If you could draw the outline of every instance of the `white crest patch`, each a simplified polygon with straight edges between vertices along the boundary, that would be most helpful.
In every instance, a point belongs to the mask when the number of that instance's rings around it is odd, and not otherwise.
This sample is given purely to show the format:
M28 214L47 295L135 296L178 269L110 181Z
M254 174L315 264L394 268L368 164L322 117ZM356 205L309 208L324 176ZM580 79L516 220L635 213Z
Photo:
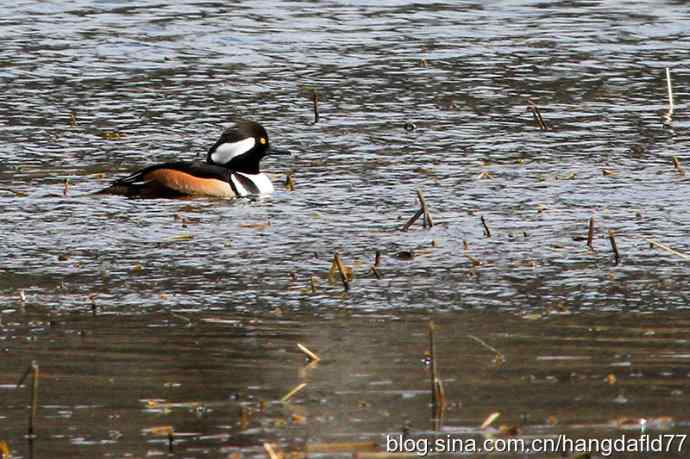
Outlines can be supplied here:
M211 155L211 160L217 164L226 164L231 161L234 157L238 156L250 150L254 147L256 142L253 137L251 137L235 142L226 142L217 147L215 151Z

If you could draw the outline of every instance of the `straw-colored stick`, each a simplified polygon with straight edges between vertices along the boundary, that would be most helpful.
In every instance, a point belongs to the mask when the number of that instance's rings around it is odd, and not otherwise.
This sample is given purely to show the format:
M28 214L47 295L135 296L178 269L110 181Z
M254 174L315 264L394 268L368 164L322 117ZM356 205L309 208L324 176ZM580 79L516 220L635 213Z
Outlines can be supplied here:
M435 339L434 324L431 320L428 325L428 331L430 343L431 372L432 403L434 407L438 405L437 394L437 379L438 375L437 370L437 365L435 351Z
M34 419L36 418L38 405L38 390L39 376L40 372L38 363L34 360L24 373L17 384L17 387L20 387L29 374L32 374L31 401L31 409L29 413L27 435L31 440L34 436Z
M488 344L484 341L477 337L473 335L468 335L468 338L472 339L487 349L495 353L498 358L505 363L506 359L505 355L494 347Z
M334 261L338 270L340 273L342 281L345 291L349 291L349 283L347 273L338 253L336 252L334 256Z
M263 445L269 459L280 459L280 457L276 452L274 449L273 445L269 443L264 443Z
M685 175L685 172L676 156L672 156L672 160L674 167L679 175Z
M666 71L666 76L668 96L669 104L668 117L670 118L674 111L674 102L672 86L670 70L667 66Z
M319 361L321 360L319 356L300 343L297 343L297 346L310 360L315 361Z
M690 261L690 255L677 251L653 239L644 237L642 238L651 244L653 246L672 254L677 256L687 261Z
M285 186L288 191L294 191L295 188L292 174L288 174L286 178L285 185Z
M432 406L435 418L440 418L446 406L445 394L442 381L439 376L435 343L435 326L432 320L428 323L428 328L430 343L431 371L432 401Z
M288 400L307 386L307 383L301 383L288 392L287 394L282 397L280 401L283 402L289 401Z
M501 416L501 412L494 412L489 415L480 426L480 430L484 430L488 427L497 419Z

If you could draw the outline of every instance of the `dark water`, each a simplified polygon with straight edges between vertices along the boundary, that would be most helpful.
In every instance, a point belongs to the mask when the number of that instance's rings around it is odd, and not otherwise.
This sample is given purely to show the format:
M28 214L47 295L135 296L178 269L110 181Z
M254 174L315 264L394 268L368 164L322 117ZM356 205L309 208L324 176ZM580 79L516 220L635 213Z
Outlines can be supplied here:
M640 418L654 435L686 432L690 354L688 261L649 246L648 238L687 253L688 179L673 168L673 155L687 169L690 11L685 2L271 2L195 2L179 3L75 2L20 2L5 6L0 21L0 232L1 370L0 441L8 441L14 457L30 456L25 439L28 391L12 387L31 360L39 361L42 376L33 457L141 457L167 454L167 439L144 430L167 425L175 427L175 454L184 457L265 457L264 441L299 450L305 443L384 440L387 432L431 433L429 377L424 361L427 319L437 321L442 376L450 402L441 430L465 438L482 437L479 426L492 411L503 413L494 425L519 426L518 438L561 434L614 438L625 432L640 433ZM244 116L266 125L273 144L296 152L293 158L268 158L264 163L278 190L270 197L240 200L139 201L89 195L118 177L152 163L202 156L229 121ZM417 208L415 190L423 190L436 226L398 230ZM336 250L355 273L349 293L326 276ZM304 371L298 341L324 353L323 363ZM526 107L532 98L553 130L541 132ZM671 69L676 106L669 123L665 68ZM303 380L309 385L286 405L278 400ZM613 229L622 260L615 265L606 231ZM594 251L584 245L589 217L595 217ZM380 280L368 272L376 250L382 251ZM313 124L311 93L319 91L320 122ZM502 364L470 334L505 354ZM292 173L297 189L288 193L282 182ZM688 447L657 457L686 457ZM486 238L479 216L487 221L492 237Z

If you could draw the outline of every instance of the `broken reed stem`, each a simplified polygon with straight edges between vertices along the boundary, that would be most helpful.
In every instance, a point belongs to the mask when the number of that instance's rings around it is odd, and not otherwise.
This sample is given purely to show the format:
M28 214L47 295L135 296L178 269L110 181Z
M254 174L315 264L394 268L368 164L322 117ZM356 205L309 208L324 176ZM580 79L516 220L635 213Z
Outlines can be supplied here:
M376 278L380 280L382 277L382 275L378 268L376 266L372 266L370 269L370 272L373 272L376 277Z
M292 192L295 188L294 185L294 181L292 175L293 174L288 174L286 178L285 185L285 186L287 190Z
M685 176L685 172L676 156L672 156L672 160L675 170L679 173L677 174Z
M414 216L410 218L407 223L403 226L402 230L403 232L407 231L418 218L423 215L424 211L423 209L419 209L414 215Z
M670 72L670 68L666 67L666 73L667 89L668 95L669 109L667 115L668 119L670 119L674 111L674 102Z
M312 361L319 361L321 360L319 356L310 350L305 346L299 343L297 343L297 347Z
M445 395L443 385L438 373L438 369L436 356L435 339L435 326L432 320L428 323L428 328L430 343L431 373L432 407L435 418L439 418L446 405Z
M24 373L17 384L18 389L31 372L32 376L31 395L31 409L29 414L27 434L27 438L32 439L34 438L34 420L37 414L38 400L38 394L39 366L37 361L33 360Z
M620 256L615 239L615 235L613 230L608 230L608 234L612 250L614 253L615 260L615 264L618 264L620 260Z
M380 250L376 250L374 263L373 264L370 269L369 272L373 272L377 279L381 279L383 277L378 269L378 267L380 264L380 260L381 254Z
M307 386L307 383L301 383L288 392L287 394L282 397L280 401L283 402L289 401L288 400Z
M677 256L687 261L690 261L690 255L677 251L653 239L642 237L642 239L646 240L652 247L656 247L667 252Z
M421 208L424 214L424 227L433 227L433 221L427 205L424 197L420 189L417 190L417 195L420 202Z
M484 430L488 427L497 419L501 416L501 412L494 412L489 415L484 421L479 428L480 430Z
M31 402L31 408L29 422L29 428L28 432L30 439L34 434L34 421L37 415L38 399L39 368L37 361L32 361L31 367L32 373L32 379Z
M535 120L540 130L545 131L550 130L543 117L538 107L532 100L528 100L528 108L532 113Z
M425 199L421 191L418 188L417 192L417 196L420 203L420 207L414 215L408 221L402 228L401 231L408 231L411 226L415 223L420 216L424 215L424 219L423 224L424 227L433 227L433 221Z
M428 332L430 344L431 373L431 381L432 403L432 407L435 418L435 413L437 412L438 400L437 396L438 396L436 383L437 379L437 363L435 359L435 343L434 326L433 321L430 321L428 325Z
M491 237L491 233L489 228L483 216L480 216L481 222L484 229L484 233L487 238L489 238Z
M319 121L319 112L318 107L319 97L318 93L315 89L312 94L313 107L314 115L314 123L312 124L317 124Z
M506 358L504 354L499 351L494 347L488 344L484 341L477 337L473 335L467 335L468 337L469 338L474 340L487 349L495 353L497 358L504 362L506 361Z
M589 221L589 226L587 240L587 246L591 249L593 249L593 242L594 224L595 218L592 216Z
M275 451L273 447L270 443L264 443L263 445L269 459L280 459L281 455L280 457Z
M349 283L347 274L343 264L338 253L336 251L334 258L334 264L335 262L337 268L340 273L342 281L345 291L349 291Z

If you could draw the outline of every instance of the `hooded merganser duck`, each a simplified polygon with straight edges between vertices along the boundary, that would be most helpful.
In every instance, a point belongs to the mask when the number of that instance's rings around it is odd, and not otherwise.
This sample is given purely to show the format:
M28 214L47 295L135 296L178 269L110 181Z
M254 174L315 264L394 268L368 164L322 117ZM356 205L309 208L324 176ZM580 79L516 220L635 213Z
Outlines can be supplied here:
M260 171L259 166L261 159L269 154L291 154L271 147L266 130L258 123L251 121L239 121L235 127L226 129L208 152L206 161L174 162L149 166L131 175L115 181L112 185L98 192L98 194L113 194L144 198L170 198L193 195L198 195L227 198L247 195L272 193L274 189L269 177Z

